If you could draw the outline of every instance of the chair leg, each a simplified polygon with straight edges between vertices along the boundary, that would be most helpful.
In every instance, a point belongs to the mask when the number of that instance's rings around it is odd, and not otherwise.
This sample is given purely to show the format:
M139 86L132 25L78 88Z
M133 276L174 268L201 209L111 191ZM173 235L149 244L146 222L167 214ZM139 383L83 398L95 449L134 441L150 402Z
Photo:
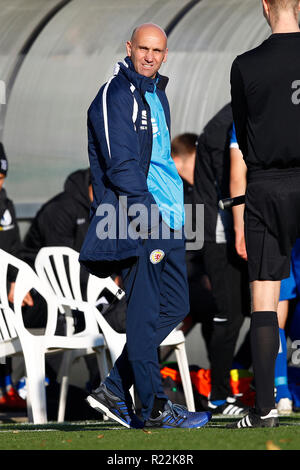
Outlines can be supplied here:
M31 347L23 347L24 358L25 362L27 379L26 383L28 391L27 401L28 417L29 422L32 422L36 424L43 424L47 423L47 410L45 384L45 354L44 349L35 345L31 345Z
M59 373L61 386L60 384L60 388L59 404L58 411L58 419L57 417L58 422L63 422L65 417L65 413L67 397L69 382L69 377L70 369L74 359L74 351L66 351L63 356L61 367Z
M109 374L109 370L108 365L106 352L107 350L106 348L101 346L102 347L96 348L95 349L96 357L98 365L100 377L100 384ZM109 419L104 413L103 418L104 421L108 421Z
M193 412L195 411L195 407L193 391L190 374L188 360L187 360L185 344L181 343L176 345L175 352L177 361L179 368L181 378L185 397L187 407L189 411Z
M106 348L102 346L98 348L95 348L96 357L99 370L100 377L100 381L102 381L108 376L109 372L108 363L107 364Z

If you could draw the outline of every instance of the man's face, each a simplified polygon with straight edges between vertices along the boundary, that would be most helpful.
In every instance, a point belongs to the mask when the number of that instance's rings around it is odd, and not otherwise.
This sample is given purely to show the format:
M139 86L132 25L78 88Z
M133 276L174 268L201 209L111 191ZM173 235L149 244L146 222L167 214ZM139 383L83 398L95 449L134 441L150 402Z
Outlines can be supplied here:
M157 72L160 68L162 63L166 62L168 50L166 38L164 34L159 28L152 26L146 26L138 29L134 35L133 40L126 43L127 53L131 60L137 73L150 78L155 78Z
M4 183L5 177L5 175L1 173L0 174L0 192L2 188Z

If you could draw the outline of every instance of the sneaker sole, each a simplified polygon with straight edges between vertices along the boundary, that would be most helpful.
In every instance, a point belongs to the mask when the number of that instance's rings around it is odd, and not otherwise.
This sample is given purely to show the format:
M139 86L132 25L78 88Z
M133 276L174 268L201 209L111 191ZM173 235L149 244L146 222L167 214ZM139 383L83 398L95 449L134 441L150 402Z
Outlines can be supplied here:
M146 426L145 429L199 429L205 426L208 423L206 423L199 426L182 427L178 426L169 426L165 425L161 426Z
M127 428L130 428L130 425L112 413L109 408L108 408L104 405L100 403L95 399L91 396L86 397L86 402L94 409L105 415L109 418Z
M157 425L149 426L151 425L145 426L145 429L199 429L205 426L210 420L208 418L207 421L203 422L202 424L188 427L184 427L167 425Z
M291 410L278 410L278 414L281 416L286 416L292 414L293 411Z
M231 429L240 429L238 430L245 429L249 429L266 428L270 428L279 427L279 422L277 421L273 421L268 423L263 423L255 425L249 426L242 426L238 427L237 424L238 423L232 423L227 425L226 428Z
M161 426L158 428L163 429L199 429L205 426L208 423L205 423L199 426L182 427L178 426L180 427L166 426Z

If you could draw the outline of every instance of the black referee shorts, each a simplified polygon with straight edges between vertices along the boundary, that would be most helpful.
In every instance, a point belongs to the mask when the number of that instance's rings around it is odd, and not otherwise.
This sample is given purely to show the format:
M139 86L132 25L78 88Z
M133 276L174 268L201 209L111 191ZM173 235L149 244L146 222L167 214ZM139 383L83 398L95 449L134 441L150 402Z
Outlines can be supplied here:
M296 239L300 236L300 167L291 169L278 169L249 171L245 205L245 234L248 259L249 282L256 280L280 280L289 277L291 252Z

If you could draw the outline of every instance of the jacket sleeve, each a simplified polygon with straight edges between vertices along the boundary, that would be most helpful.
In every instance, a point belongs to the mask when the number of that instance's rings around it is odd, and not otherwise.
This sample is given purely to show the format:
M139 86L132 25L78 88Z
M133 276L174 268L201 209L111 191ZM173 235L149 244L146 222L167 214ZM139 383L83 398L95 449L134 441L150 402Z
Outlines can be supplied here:
M8 203L9 210L12 216L12 220L15 227L9 232L9 253L18 258L20 258L21 246L21 241L19 228L16 216L15 209L13 202L10 199ZM17 271L13 266L9 266L8 273L8 281L13 283L16 279Z
M9 206L13 221L14 226L14 230L12 231L11 246L10 253L16 257L19 257L21 246L21 242L19 226L17 221L14 204L11 201Z
M194 177L194 199L196 204L204 204L204 217L205 241L215 241L215 230L217 218L218 199L218 195L215 180L215 176L210 154L206 146L204 133L202 134L198 141Z
M149 211L152 204L156 204L152 195L148 190L146 176L140 166L140 146L137 132L136 132L133 120L134 102L132 92L123 90L114 85L114 79L112 83L107 85L102 94L102 100L98 100L96 105L91 106L88 117L89 123L93 130L93 135L100 147L101 153L104 157L106 168L106 174L109 184L118 196L126 196L128 208L135 203L143 204Z
M236 133L238 143L243 155L247 155L247 112L247 103L243 78L240 70L238 58L236 58L232 65L231 72L231 87L232 107L234 123L235 123Z

